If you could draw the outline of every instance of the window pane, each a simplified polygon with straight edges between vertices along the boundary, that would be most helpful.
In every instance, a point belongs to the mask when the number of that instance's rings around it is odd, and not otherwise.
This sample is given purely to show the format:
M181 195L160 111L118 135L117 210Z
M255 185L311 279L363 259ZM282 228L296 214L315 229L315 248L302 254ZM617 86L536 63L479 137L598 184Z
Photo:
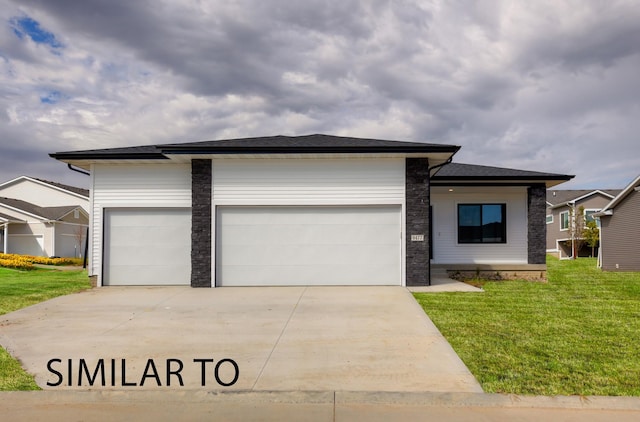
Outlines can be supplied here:
M505 229L503 212L504 206L500 204L493 205L482 205L482 241L489 243L504 242L505 238L504 227Z
M461 243L474 243L482 241L481 212L481 205L458 205L458 241Z
M561 229L566 230L564 229L568 229L569 223L569 216L568 212L564 212L560 214L561 220Z

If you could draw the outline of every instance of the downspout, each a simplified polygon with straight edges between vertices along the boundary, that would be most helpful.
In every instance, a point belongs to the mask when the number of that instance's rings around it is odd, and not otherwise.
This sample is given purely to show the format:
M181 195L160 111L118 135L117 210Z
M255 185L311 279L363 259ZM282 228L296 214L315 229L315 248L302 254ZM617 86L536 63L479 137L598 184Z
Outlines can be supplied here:
M87 269L87 260L88 260L87 256L88 252L89 236L89 226L91 222L91 217L90 219L88 227L87 225L86 234L84 251L83 262L83 269ZM92 175L88 172L75 168L69 163L67 163L69 169L76 172L89 176L91 176ZM91 208L90 211L92 211Z
M432 166L428 168L429 186L428 199L429 203L429 207L431 210L431 174L432 170L442 167L451 163L453 159L453 155L451 155L445 162ZM429 253L432 254L433 245L432 238L433 240L433 235L429 229L429 235L427 240L429 243ZM429 265L429 270L428 285L431 286L431 259L428 259ZM428 226L431 230L433 227L432 219L433 219L431 212L429 212L429 222Z
M73 171L89 176L90 176L90 173L86 172L86 171L74 168L72 165L68 163L68 168Z

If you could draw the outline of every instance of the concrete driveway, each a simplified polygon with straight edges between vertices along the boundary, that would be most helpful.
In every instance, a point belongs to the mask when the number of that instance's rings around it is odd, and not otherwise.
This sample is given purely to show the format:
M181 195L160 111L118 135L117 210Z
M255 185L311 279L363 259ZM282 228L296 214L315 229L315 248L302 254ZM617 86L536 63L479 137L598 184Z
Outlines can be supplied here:
M401 287L270 287L195 289L187 287L107 287L54 299L0 317L0 344L21 361L28 372L35 374L37 383L45 389L102 390L192 389L268 391L383 391L482 392L478 383L406 289Z

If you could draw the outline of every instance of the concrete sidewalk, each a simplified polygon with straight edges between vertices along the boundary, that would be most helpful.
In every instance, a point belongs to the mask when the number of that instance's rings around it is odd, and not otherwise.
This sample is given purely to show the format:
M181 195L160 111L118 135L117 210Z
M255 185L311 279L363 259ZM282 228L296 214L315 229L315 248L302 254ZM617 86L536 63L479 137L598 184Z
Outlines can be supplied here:
M96 392L42 391L0 393L0 414L4 420L19 421L45 420L52 421L84 420L117 422L178 420L183 421L217 420L234 421L274 421L293 420L316 421L349 421L356 420L379 421L433 420L469 422L484 421L505 421L538 422L573 421L626 422L637 421L640 417L640 399L620 397L543 397L513 396L477 393L389 393L334 391L318 392L283 392L143 391L108 391Z
M198 289L186 287L107 287L56 298L0 317L0 344L21 361L26 370L35 375L38 385L46 389L97 390L123 390L212 389L258 391L400 391L481 392L481 387L407 290L402 287L265 287Z

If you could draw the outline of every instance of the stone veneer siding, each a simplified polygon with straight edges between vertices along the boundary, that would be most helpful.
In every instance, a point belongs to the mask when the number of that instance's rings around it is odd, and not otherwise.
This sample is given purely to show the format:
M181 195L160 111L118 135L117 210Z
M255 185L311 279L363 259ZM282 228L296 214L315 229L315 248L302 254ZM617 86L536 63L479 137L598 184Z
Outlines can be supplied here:
M542 184L530 186L527 191L528 195L528 264L546 264L546 186Z
M207 159L192 159L192 224L191 247L191 287L211 287L212 283L211 271L212 229L211 225L212 219L212 161Z
M427 158L406 158L406 228L405 232L406 250L406 286L430 285L429 225L430 213L430 190L429 163ZM424 241L411 241L411 235L424 235Z

